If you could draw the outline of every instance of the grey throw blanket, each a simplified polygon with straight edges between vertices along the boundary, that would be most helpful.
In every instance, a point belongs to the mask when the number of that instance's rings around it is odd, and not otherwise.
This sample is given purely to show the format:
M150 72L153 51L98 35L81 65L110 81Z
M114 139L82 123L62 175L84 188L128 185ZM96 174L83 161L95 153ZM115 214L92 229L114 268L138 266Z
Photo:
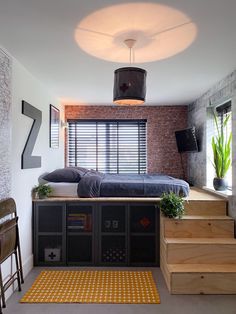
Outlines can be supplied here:
M100 196L105 196L110 197L114 196L129 197L160 197L164 193L168 193L173 192L178 195L186 197L189 193L189 187L188 183L183 180L160 174L106 174L102 180L100 191Z
M98 172L93 171L89 171L83 176L78 185L78 197L89 197L87 198L97 197L160 197L164 192L167 193L173 192L178 195L186 197L189 193L189 187L188 183L183 180L173 178L169 176L154 174L150 175L146 174L145 175L129 174L107 174L105 175Z
M93 172L88 171L81 179L78 185L77 192L79 197L87 197L92 198L101 196L100 195L100 188L102 180L104 176L103 174L99 174L99 173L96 174Z

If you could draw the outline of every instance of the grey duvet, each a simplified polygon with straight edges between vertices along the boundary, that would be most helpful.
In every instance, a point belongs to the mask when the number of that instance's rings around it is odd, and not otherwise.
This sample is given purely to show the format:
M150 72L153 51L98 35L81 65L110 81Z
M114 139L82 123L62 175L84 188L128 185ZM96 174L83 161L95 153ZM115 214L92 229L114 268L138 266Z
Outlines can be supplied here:
M88 172L81 179L78 185L78 196L81 197L150 197L160 197L164 193L174 192L175 194L180 195L186 197L189 193L189 187L188 183L183 180L174 178L169 176L156 174L105 174L96 175Z

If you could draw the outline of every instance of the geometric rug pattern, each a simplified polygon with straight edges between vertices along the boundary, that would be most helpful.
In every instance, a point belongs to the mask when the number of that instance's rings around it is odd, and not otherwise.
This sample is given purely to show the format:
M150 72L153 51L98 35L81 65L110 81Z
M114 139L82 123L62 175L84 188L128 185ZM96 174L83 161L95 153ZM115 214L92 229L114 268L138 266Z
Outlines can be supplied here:
M20 301L22 303L109 303L132 304L160 304L160 298L151 271L120 271L86 270L80 271L68 270L50 270L48 271L42 271L36 279L31 288L26 293Z

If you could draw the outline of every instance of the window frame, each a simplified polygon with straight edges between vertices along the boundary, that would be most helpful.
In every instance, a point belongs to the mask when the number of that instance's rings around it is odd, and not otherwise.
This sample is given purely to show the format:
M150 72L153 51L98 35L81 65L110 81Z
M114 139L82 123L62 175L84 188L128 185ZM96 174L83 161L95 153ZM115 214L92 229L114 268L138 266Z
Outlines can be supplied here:
M229 120L231 124L229 131L227 128L226 132L232 132L232 104L230 99L229 101L227 101L218 106L216 106L216 113L218 117L219 121L220 131L223 132L223 121L224 115L231 114L231 119ZM226 178L228 182L228 186L227 188L228 190L232 190L232 141L231 143L231 165L226 175Z

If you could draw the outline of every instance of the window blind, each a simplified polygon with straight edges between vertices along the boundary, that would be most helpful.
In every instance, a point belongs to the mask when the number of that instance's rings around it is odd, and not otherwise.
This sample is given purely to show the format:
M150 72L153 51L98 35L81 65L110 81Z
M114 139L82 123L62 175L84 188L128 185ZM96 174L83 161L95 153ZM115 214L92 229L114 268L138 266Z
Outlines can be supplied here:
M68 166L78 166L95 169L107 173L137 173L139 174L146 173L146 120L68 120Z

